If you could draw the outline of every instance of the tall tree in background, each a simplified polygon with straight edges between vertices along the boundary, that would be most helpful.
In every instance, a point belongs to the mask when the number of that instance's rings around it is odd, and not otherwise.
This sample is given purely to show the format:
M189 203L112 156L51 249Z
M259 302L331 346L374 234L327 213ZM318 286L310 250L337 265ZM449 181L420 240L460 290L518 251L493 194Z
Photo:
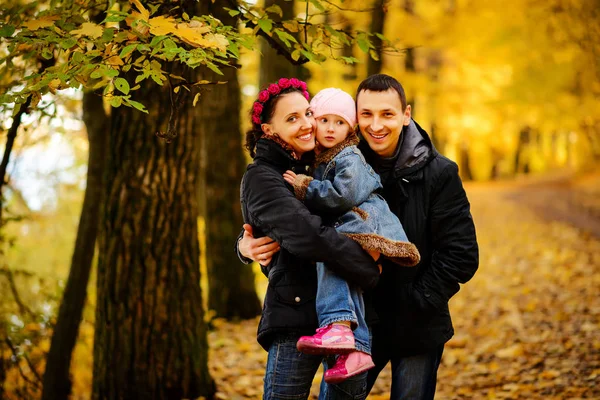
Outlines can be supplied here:
M83 97L83 119L85 123L89 141L88 154L88 167L85 193L69 275L67 280L54 329L50 348L46 362L47 367L44 374L42 400L67 399L71 391L71 384L69 375L72 352L76 341L86 299L88 283L91 271L100 216L103 193L103 175L105 170L106 158L107 130L108 126L103 104L103 97L98 93L86 92Z
M375 0L371 15L371 25L370 32L377 32L383 34L385 27L385 23L387 8L387 4L388 0ZM383 41L378 37L373 37L373 43L375 47L375 57L369 57L367 63L367 71L368 75L377 74L381 72L383 60Z
M261 306L255 288L255 277L251 267L241 264L232 248L234 239L239 233L243 222L241 214L239 191L240 183L245 164L240 127L241 92L239 87L237 66L233 60L231 66L222 68L222 76L202 67L202 78L212 82L225 81L224 84L210 85L202 95L194 111L199 119L204 167L200 195L203 204L206 232L206 257L209 287L208 308L215 311L215 316L227 318L251 318L260 314ZM209 13L227 25L237 26L237 18L231 17L222 6L208 2L202 2L203 12Z
M98 278L94 359L93 399L171 399L209 397L214 393L214 385L207 368L208 350L200 285L199 247L197 226L198 203L196 194L200 151L197 145L201 125L187 89L174 94L170 83L162 86L145 85L136 94L136 98L146 100L148 115L123 106L113 110L110 120L105 203L99 240ZM171 75L184 77L189 83L199 81L198 72L175 62L163 66ZM192 15L202 15L201 3L190 0L179 3L183 10ZM165 131L171 128L183 132L168 143L148 133ZM168 128L167 124L171 117L173 125Z
M265 88L269 84L283 77L295 77L302 80L306 80L310 77L307 69L301 65L293 65L284 55L278 54L278 50L264 40L260 40L261 45L260 48L262 53L260 70L259 75L259 89ZM270 7L277 6L281 9L282 15L281 20L289 20L294 18L295 1L265 0L265 10Z

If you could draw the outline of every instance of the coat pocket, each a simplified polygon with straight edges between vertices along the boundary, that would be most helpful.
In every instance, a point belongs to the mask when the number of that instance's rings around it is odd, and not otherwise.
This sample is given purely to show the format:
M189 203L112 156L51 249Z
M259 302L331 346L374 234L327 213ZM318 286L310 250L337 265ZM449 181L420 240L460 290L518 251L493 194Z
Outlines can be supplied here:
M314 288L310 286L304 285L295 285L293 286L282 286L274 288L277 299L282 303L290 305L295 305L299 306L315 300L316 296Z
M302 274L296 274L288 270L275 269L271 271L269 284L273 290L278 301L285 304L299 306L315 300L317 287L316 276L312 279L312 277Z

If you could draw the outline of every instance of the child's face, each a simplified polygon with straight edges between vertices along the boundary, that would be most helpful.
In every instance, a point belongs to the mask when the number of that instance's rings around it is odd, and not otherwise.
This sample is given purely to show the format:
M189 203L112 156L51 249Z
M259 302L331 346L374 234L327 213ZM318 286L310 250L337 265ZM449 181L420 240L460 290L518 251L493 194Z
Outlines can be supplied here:
M351 130L350 125L341 117L333 114L327 114L316 118L317 127L316 132L316 138L320 145L325 148L331 148L346 139Z

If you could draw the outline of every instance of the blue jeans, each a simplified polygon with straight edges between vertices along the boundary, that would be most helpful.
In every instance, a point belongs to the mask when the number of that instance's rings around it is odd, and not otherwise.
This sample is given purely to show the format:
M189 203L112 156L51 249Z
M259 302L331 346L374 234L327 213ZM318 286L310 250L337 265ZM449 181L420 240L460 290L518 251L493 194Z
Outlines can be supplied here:
M320 327L326 326L334 322L343 321L351 321L356 328L354 329L355 345L356 349L371 355L369 331L365 321L365 309L363 297L360 288L353 286L330 270L322 263L318 261L317 266L318 286L316 298L316 308Z
M374 368L368 371L367 383L369 393L372 388L381 370L391 361L392 367L392 379L390 400L433 400L436 388L437 372L442 356L444 346L443 344L428 353L407 357L390 357L389 352L384 349L374 351L372 356L375 364Z
M276 400L305 399L309 397L313 379L323 359L322 355L308 355L300 352L295 348L299 335L282 335L276 337L269 349L264 382L264 400ZM366 398L367 391L366 372L348 379L337 385L328 385L322 382L319 400L362 400Z

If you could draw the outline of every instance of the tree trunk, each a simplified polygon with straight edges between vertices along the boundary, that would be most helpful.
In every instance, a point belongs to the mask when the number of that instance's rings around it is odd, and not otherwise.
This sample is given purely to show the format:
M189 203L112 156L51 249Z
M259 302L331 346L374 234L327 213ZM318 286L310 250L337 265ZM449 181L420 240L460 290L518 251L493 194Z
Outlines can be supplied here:
M240 129L240 118L241 98L237 70L232 67L221 69L225 76L220 76L205 68L202 69L203 79L211 81L226 81L226 84L210 85L203 95L195 110L200 120L201 141L203 145L202 153L206 155L207 159L203 184L205 188L206 255L209 289L208 305L217 317L232 318L253 318L261 313L261 305L256 293L254 272L250 266L241 264L233 250L234 240L240 232L243 222L241 214L239 187L245 164ZM208 3L211 14L227 25L236 26L236 21L221 7Z
M289 78L294 77L303 80L307 80L310 75L308 70L301 66L292 64L282 56L277 53L266 41L261 38L261 65L259 77L259 85L261 90L269 84L283 77ZM295 1L265 0L264 8L274 5L278 5L282 10L283 20L293 19L295 14L294 11Z
M387 0L376 0L371 15L371 27L370 32L383 34L385 25L385 4ZM382 48L382 41L378 38L374 36L373 41L379 58L377 61L371 57L368 58L367 70L369 76L371 75L380 73L382 68L382 59L383 55Z
M520 172L529 173L529 157L526 153L530 143L531 131L530 127L526 126L520 131L519 136L518 142L515 155L515 174L518 174Z
M459 167L460 174L463 180L468 181L472 180L473 178L470 162L468 146L463 144L464 145L460 145L460 169Z
M149 115L123 106L113 110L110 121L104 210L99 238L98 279L94 360L93 399L125 399L130 400L195 398L200 396L211 397L216 389L207 369L208 352L200 285L197 185L199 159L198 136L200 132L200 122L193 109L191 95L185 90L180 91L179 110L174 118L178 134L171 143L167 143L152 134L164 130L169 119L171 87L148 84L135 93L135 99L148 106ZM170 73L181 76L192 82L198 80L198 72L170 63ZM187 1L183 8L193 9L201 3Z
M408 72L410 76L416 72L415 61L415 55L414 48L406 48L405 71ZM415 15L414 7L415 8L414 0L404 0L404 11L410 15ZM407 104L411 104L412 112L412 116L416 115L416 105L414 100L416 96L413 89L409 99L407 96Z
M106 157L107 121L103 106L102 96L88 92L83 95L83 119L86 125L89 142L87 181L86 188L70 270L57 318L47 359L43 382L42 400L59 399L67 399L71 391L71 384L69 373L72 353L77 337L87 293L87 287L91 270L102 202L103 178Z

